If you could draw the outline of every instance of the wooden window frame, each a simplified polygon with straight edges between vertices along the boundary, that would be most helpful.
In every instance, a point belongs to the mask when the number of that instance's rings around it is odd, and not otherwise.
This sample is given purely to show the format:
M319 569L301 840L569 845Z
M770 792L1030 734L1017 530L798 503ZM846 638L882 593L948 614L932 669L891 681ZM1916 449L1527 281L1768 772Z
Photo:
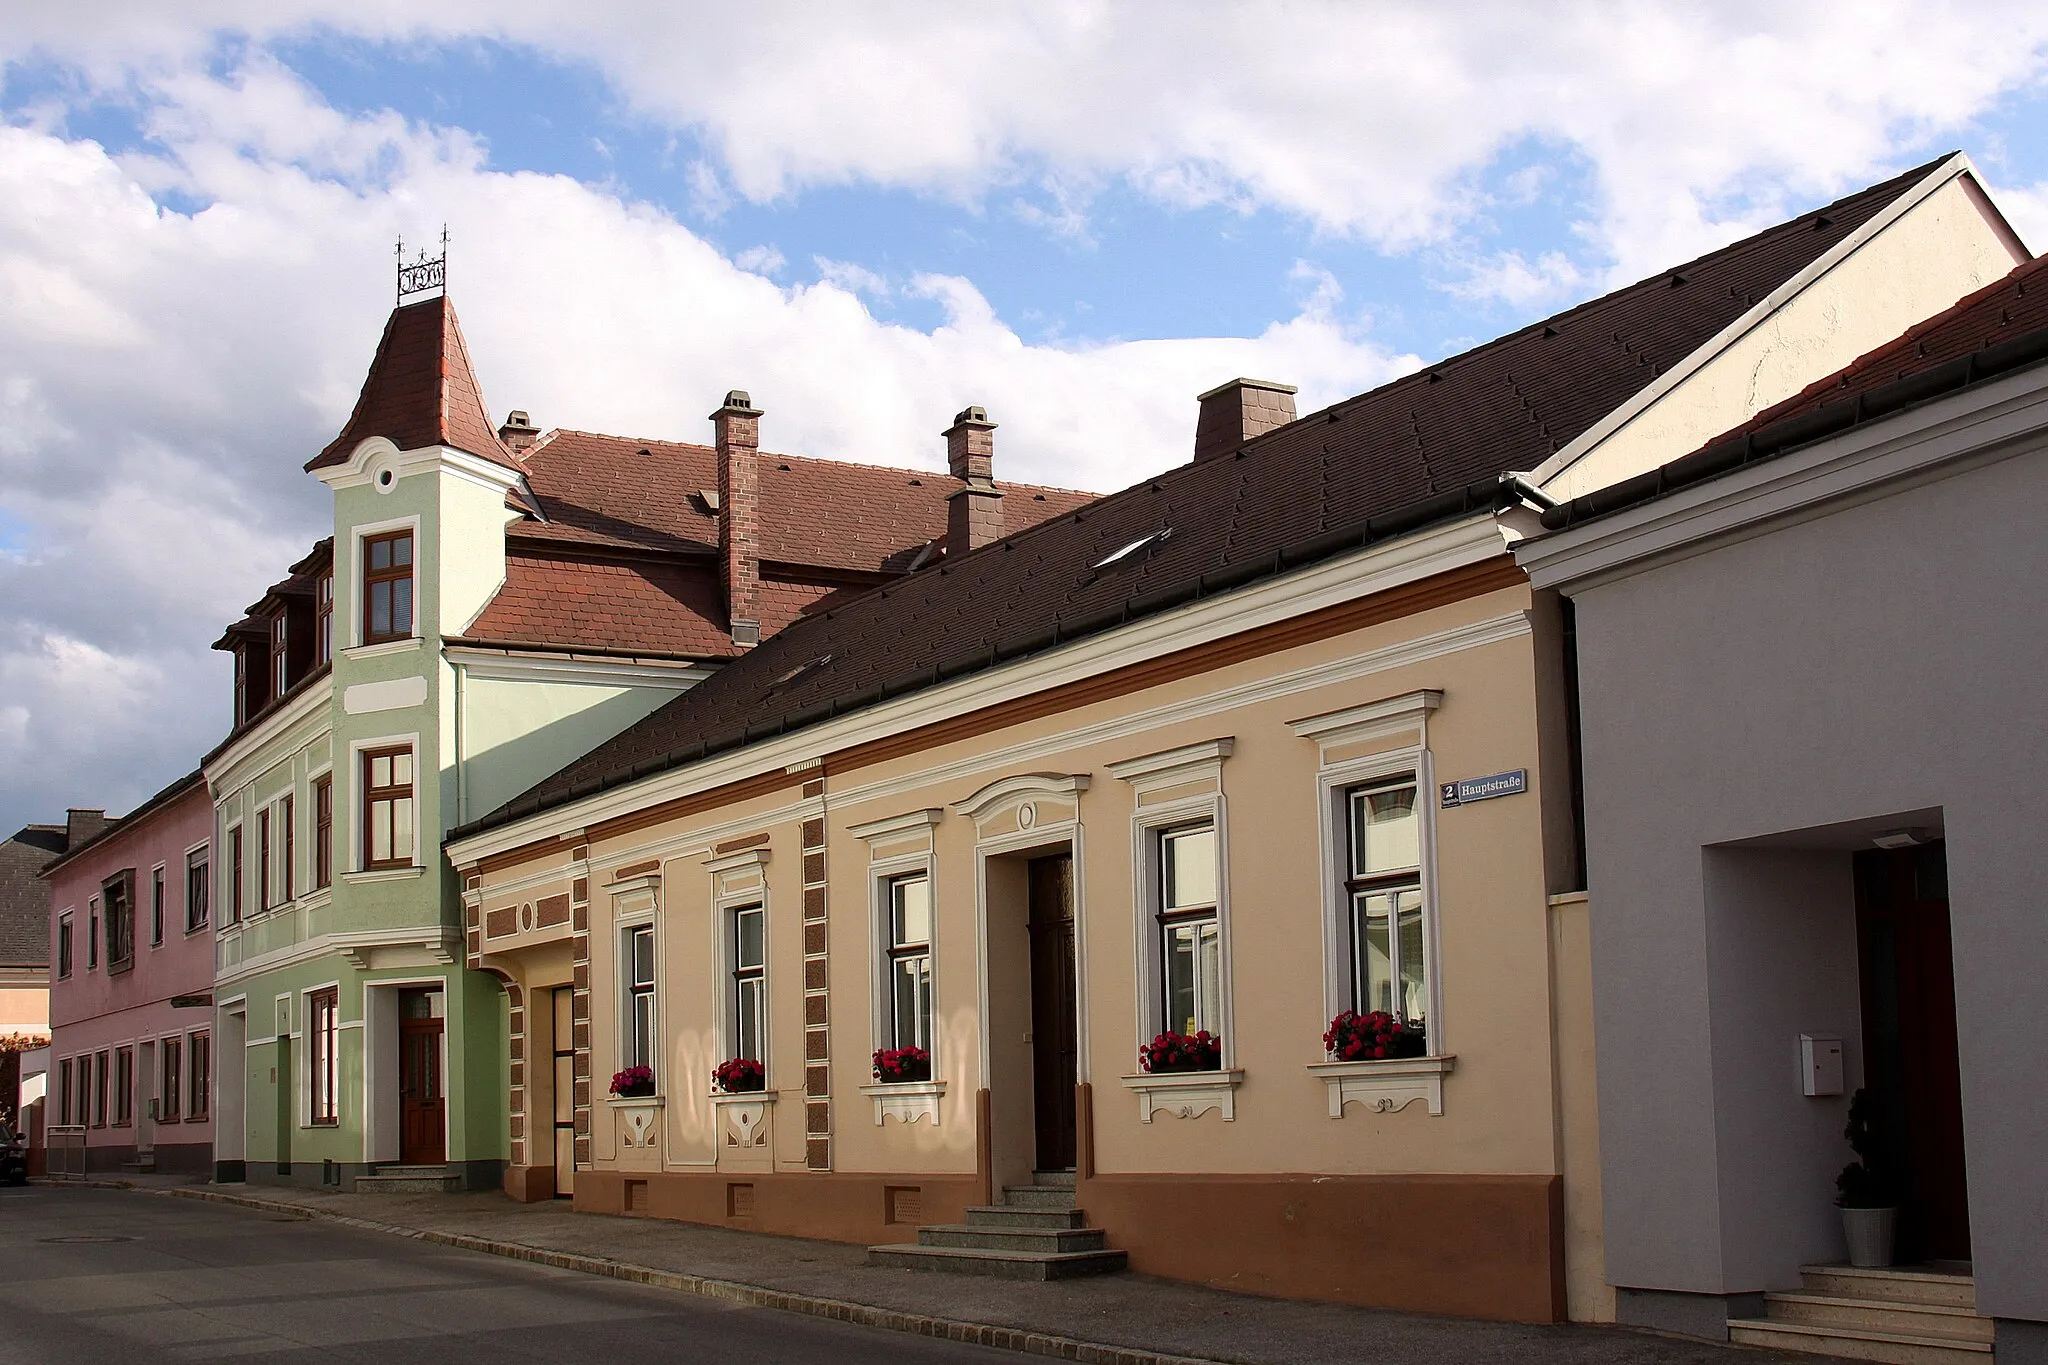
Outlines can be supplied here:
M331 772L315 779L313 784L314 826L314 890L329 888L332 883L332 838L333 834L332 777Z
M272 865L271 808L266 805L258 811L257 908L258 913L266 911L272 906Z
M60 1124L68 1126L72 1124L76 1092L74 1086L75 1058L65 1058L58 1061L57 1082L58 1091L57 1110Z
M108 1109L108 1091L110 1079L109 1053L104 1049L91 1054L93 1065L93 1084L91 1092L91 1127L105 1129Z
M180 1037L174 1035L162 1039L160 1045L160 1079L157 1121L161 1123L181 1122L180 1097L184 1074Z
M767 931L765 902L752 902L727 909L730 977L731 1044L733 1057L757 1060L766 1066L768 1014L767 951ZM760 962L742 965L742 949L741 920L746 915L758 916L760 925ZM750 1053L745 1046L749 1014L753 1020L754 1050ZM751 985L754 1005L751 1011L747 1004Z
M330 663L333 656L334 577L331 568L320 575L316 583L316 612L314 665L318 667Z
M100 941L102 918L102 905L99 897L91 897L88 901L88 921L86 969L89 973L97 970L100 964Z
M163 941L163 915L165 896L165 869L162 865L152 868L151 909L152 947L160 946Z
M417 556L416 537L412 528L407 527L364 536L360 541L361 567L361 643L370 645L414 638L418 604L414 578ZM395 584L400 581L408 583L404 629L397 629L396 590L389 595L394 608L391 612L393 628L379 633L373 627L375 587L386 584ZM375 546L403 541L406 547L406 561L379 569L370 567Z
M268 656L267 660L269 692L272 700L283 697L288 688L288 611L281 608L270 620L268 635Z
M658 962L658 944L652 923L627 925L623 930L624 969L621 975L626 987L626 1064L652 1067L661 1050L657 994ZM647 945L647 970L642 974L639 947L643 934Z
M208 849L203 848L188 852L186 858L186 933L191 934L207 927L210 908L210 858Z
M114 1073L111 1127L130 1127L134 1119L135 1079L135 1050L131 1047L120 1047L113 1050Z
M1430 960L1422 862L1424 857L1421 829L1425 791L1418 772L1408 768L1345 785L1339 791L1338 818L1342 821L1343 877L1339 890L1343 919L1341 928L1348 950L1346 971L1352 1009L1364 1014L1380 1007L1371 997L1360 925L1362 897L1413 891L1417 904L1421 991L1425 1005L1421 1014L1408 1009L1400 986L1404 958L1398 912L1389 925L1389 959L1392 984L1390 1011L1405 1022L1426 1022L1433 970ZM1359 800L1377 793L1406 789L1413 791L1412 817L1417 823L1417 860L1414 865L1375 871L1363 868L1355 806Z
M362 822L361 867L364 872L414 867L413 848L397 849L395 838L391 858L379 860L373 856L375 837L375 809L380 804L404 801L411 805L412 843L417 844L419 811L416 797L417 767L413 747L408 744L360 750L358 774L362 793L361 810ZM407 759L412 774L403 787L395 783L382 787L372 786L373 763L380 758L395 758L400 756Z
M210 1117L210 1085L212 1065L211 1030L199 1030L187 1035L185 1051L189 1092L185 1108L186 1118L195 1121L204 1121Z
M296 898L295 869L296 842L295 795L288 793L282 799L279 806L282 839L280 875L281 891L281 903L289 904Z
M338 1054L339 1032L338 987L330 986L308 992L306 1020L308 1095L308 1126L335 1127L339 1125L340 1080Z
M230 853L230 923L239 924L244 919L245 899L244 831L242 825L237 825L229 831Z
M1222 833L1220 823L1212 817L1205 816L1159 826L1151 830L1154 852L1154 917L1158 939L1158 982L1160 1027L1167 1032L1186 1032L1172 1014L1171 966L1175 931L1186 925L1210 924L1216 939L1218 979L1215 1019L1196 1018L1192 1029L1223 1037L1224 991L1221 890L1223 874L1221 854ZM1168 850L1174 839L1207 832L1212 835L1215 847L1217 895L1206 902L1174 907L1168 897L1173 864ZM1198 978L1193 988L1198 1009L1202 999ZM1195 959L1199 978L1199 951Z
M883 879L884 956L886 976L884 994L888 1012L890 1047L900 1049L913 1045L932 1051L936 1006L931 931L936 909L932 902L932 876L927 868L890 875ZM922 941L901 938L898 929L898 896L902 887L921 882L926 887L926 934ZM924 964L926 1013L905 1023L898 993L901 964L921 959Z
M57 950L57 979L68 979L72 976L74 952L74 911L64 911L58 917Z

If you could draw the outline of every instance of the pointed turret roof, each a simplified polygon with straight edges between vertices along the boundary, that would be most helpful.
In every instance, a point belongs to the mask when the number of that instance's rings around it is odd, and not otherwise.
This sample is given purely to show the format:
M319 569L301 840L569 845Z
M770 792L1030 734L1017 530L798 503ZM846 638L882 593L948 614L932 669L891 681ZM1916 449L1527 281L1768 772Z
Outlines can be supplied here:
M339 435L305 466L310 471L344 464L360 441L375 436L387 437L402 450L442 444L514 469L519 468L489 420L452 304L445 295L395 308L390 315L353 412Z

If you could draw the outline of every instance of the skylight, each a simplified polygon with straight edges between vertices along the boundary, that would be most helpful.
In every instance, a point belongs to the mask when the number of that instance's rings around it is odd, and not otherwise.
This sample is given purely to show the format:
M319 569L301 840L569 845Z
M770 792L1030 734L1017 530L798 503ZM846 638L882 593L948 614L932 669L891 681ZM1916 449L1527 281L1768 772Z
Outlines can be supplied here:
M1148 534L1127 544L1093 565L1096 570L1108 568L1128 559L1147 547L1163 542L1171 536L1172 532L1170 526Z

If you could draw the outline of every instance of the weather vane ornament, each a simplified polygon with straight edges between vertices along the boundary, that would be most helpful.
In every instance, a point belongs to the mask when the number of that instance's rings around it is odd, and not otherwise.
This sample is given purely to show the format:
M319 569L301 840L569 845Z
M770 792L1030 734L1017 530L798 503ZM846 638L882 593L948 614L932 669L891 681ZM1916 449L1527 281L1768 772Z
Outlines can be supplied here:
M440 256L429 257L423 248L411 264L406 261L402 236L397 241L396 253L398 262L397 279L397 302L402 305L408 298L438 290L445 293L448 232L445 223L440 234Z

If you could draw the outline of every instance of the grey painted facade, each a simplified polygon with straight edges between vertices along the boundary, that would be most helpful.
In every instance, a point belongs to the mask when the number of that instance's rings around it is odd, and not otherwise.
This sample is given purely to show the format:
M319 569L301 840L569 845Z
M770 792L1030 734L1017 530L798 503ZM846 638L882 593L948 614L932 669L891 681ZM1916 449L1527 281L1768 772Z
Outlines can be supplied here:
M1517 553L1538 587L1562 591L1576 602L1608 1269L1626 1317L1689 1331L1761 1291L1796 1288L1799 1264L1844 1256L1831 1181L1850 1154L1842 1137L1847 1099L1802 1096L1797 1038L1803 1032L1843 1036L1851 1092L1863 1065L1851 856L1884 831L1917 827L1946 837L1971 1237L1980 1312L2003 1320L2001 1359L2048 1334L2048 1044L2048 794L2048 367L1970 388L1789 454L1521 545Z

